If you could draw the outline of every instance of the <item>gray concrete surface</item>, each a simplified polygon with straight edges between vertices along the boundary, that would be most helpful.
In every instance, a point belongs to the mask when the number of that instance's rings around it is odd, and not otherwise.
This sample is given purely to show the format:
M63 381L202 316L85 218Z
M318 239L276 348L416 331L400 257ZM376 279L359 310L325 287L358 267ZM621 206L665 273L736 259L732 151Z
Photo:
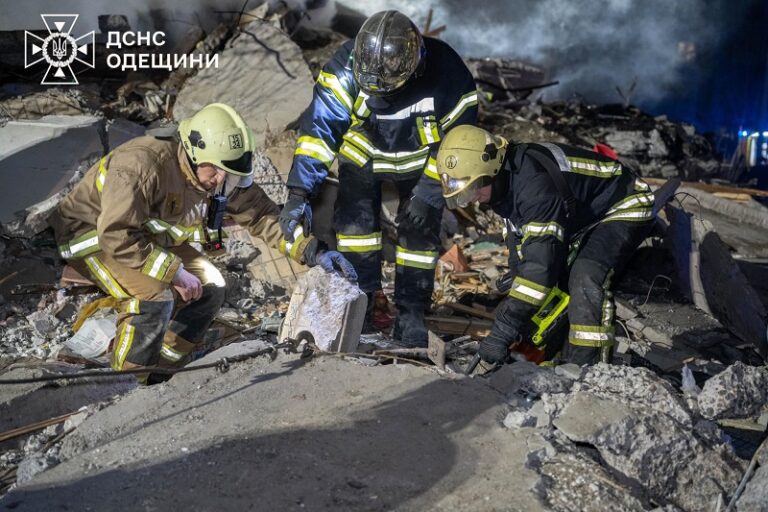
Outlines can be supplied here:
M25 209L48 198L65 187L73 176L80 163L95 154L103 155L104 120L95 116L46 116L37 120L10 121L0 128L0 188L3 192L3 200L0 206L0 223L6 223L15 219L14 213Z
M525 466L528 452L546 446L540 435L530 428L512 432L500 424L506 409L499 394L481 383L464 379L460 383L412 366L367 367L329 357L304 363L294 357L282 356L272 364L266 357L236 366L223 375L208 370L175 376L168 384L135 390L116 404L88 418L65 442L60 453L64 462L11 492L0 503L1 508L19 510L176 510L543 510L533 491L539 476Z
M174 118L178 120L190 116L207 104L213 102L227 103L238 111L254 131L257 147L263 147L268 136L274 136L283 132L288 124L297 119L311 101L313 83L312 76L299 47L283 32L260 20L256 20L245 27L240 35L228 43L226 48L219 54L219 67L200 70L195 76L187 80L179 93L174 109Z

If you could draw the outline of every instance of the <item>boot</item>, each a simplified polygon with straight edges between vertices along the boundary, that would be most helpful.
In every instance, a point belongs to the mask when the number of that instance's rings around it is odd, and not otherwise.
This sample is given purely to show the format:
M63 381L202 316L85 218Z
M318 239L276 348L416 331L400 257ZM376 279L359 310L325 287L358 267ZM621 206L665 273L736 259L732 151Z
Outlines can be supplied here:
M365 293L368 299L366 313L362 333L367 334L375 333L389 328L392 326L394 319L389 310L389 302L382 290L375 290L377 291Z
M362 334L373 334L379 331L374 327L373 322L373 313L375 305L374 298L374 292L366 292L367 300L366 312L362 329Z
M396 342L403 346L417 348L426 348L428 345L428 338L424 315L424 307L420 306L413 306L397 305L398 312L392 336Z

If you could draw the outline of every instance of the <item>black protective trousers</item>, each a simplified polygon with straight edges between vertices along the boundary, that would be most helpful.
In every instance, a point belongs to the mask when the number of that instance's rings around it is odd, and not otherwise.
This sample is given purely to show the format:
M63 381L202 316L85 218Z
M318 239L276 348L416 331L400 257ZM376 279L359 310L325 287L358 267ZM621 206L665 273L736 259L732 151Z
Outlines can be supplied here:
M358 283L363 292L371 292L381 288L382 236L380 219L382 195L382 178L375 176L369 164L363 167L342 163L339 170L339 189L335 207L334 227L337 239L337 248L353 265L358 275ZM399 306L425 309L430 305L434 282L434 273L439 253L440 215L434 215L425 229L416 229L406 217L398 224L397 233L395 291L395 303ZM420 177L393 181L400 198L400 212L406 206Z
M614 276L623 269L640 243L644 240L651 228L652 222L610 221L599 224L582 239L577 256L570 269L568 288L570 299L568 314L570 326L568 341L565 352L565 359L576 364L593 364L602 360L608 363L614 342L614 330L613 326L615 309L612 292Z

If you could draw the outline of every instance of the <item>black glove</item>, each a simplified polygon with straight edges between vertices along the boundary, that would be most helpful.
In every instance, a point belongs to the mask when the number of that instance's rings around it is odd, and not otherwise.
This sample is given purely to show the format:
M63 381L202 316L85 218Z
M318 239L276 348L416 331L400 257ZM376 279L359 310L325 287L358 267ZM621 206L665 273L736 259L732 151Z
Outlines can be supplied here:
M430 221L439 215L440 209L434 207L415 196L410 199L409 203L403 211L397 216L396 220L397 224L406 220L416 229L424 229L429 226Z
M500 306L496 313L495 319L490 334L483 339L480 344L479 354L483 360L489 363L502 364L506 361L509 355L509 347L514 342L519 341L520 337L516 324L515 319L510 317L509 313L509 309L511 305L510 299L506 299Z
M318 239L314 238L307 246L304 251L303 256L304 261L307 266L312 267L318 265L327 272L332 272L337 268L348 280L357 281L357 274L352 264L340 253L336 251L328 251L325 243L320 242Z
M489 363L497 364L501 364L505 363L509 355L509 347L512 342L502 338L496 337L490 334L481 341L479 349L479 354L482 360Z
M290 242L294 242L294 232L301 221L306 236L311 232L312 211L306 193L300 189L292 189L289 194L288 199L280 213L278 220L280 228L286 241Z

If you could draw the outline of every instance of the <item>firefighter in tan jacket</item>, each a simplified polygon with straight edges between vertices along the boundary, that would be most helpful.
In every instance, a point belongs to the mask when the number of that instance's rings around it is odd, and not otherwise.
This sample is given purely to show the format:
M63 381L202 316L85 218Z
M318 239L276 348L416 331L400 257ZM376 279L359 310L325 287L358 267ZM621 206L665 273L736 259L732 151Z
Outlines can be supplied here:
M331 271L336 264L348 277L355 278L351 265L338 253L325 250L317 239L299 232L296 240L288 244L283 238L277 219L280 210L252 180L253 133L235 110L225 104L210 104L190 118L181 121L178 132L181 141L143 136L121 145L91 168L71 193L62 201L49 220L54 230L61 255L76 269L91 276L105 292L121 301L112 365L116 369L157 365L181 365L188 361L222 304L225 296L225 282L217 267L187 242L200 242L207 250L221 248L221 221L224 213L249 230L250 234L265 241L301 263L318 264ZM175 308L176 295L184 303Z

